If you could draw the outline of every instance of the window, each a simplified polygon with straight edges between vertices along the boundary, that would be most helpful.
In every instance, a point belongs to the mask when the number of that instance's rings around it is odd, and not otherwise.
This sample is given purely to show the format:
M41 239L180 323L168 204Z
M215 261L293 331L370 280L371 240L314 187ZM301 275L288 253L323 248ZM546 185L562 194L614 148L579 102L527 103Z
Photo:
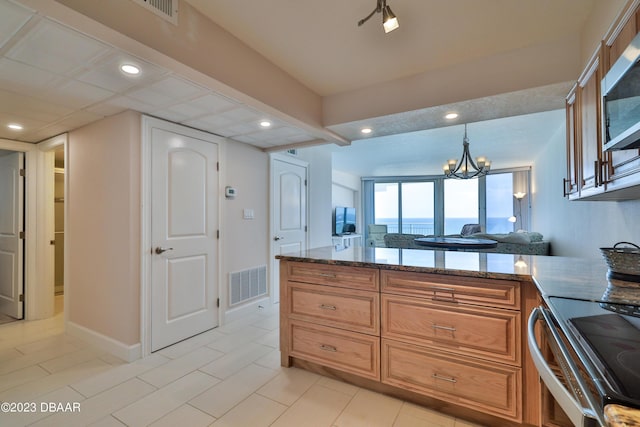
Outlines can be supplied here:
M513 231L513 223L508 220L514 215L513 204L513 178L511 173L503 173L502 174L490 175L486 175L486 233L507 233Z
M445 179L441 176L435 177L384 177L363 179L365 224L386 224L388 233L399 233L430 235L442 235L459 234L465 224L480 224L483 232L495 234L512 232L515 228L527 230L530 219L530 200L528 195L520 207L514 197L515 192L529 193L529 169L495 171L483 178L465 180ZM514 229L513 218L518 218Z
M479 224L479 214L478 179L460 180L448 179L444 181L444 235L459 234L465 224Z

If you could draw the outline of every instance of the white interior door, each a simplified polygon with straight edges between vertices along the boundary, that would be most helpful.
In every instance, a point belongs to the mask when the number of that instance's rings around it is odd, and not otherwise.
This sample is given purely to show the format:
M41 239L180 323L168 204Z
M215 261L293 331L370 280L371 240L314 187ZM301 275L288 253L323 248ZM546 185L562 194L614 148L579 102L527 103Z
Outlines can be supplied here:
M189 136L188 129L182 134L154 127L151 132L151 236L152 240L151 285L151 351L157 350L217 326L218 322L218 279L217 229L218 225L218 144Z
M24 177L19 176L24 160L24 153L16 152L11 154L0 157L0 303L0 312L20 320L23 316L23 302L21 301L23 292L23 241L20 237L20 232L24 230Z
M281 254L289 252L298 252L307 248L307 167L305 163L287 159L274 158L272 160L272 192L273 198L272 203L273 209L272 234L272 255ZM279 302L279 260L272 259L272 299L274 303Z

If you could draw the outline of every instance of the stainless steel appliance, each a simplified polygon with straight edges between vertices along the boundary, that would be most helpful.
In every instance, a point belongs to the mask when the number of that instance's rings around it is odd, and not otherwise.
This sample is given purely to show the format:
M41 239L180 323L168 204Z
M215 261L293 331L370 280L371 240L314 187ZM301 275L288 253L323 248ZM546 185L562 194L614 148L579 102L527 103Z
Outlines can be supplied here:
M640 35L637 35L602 80L602 103L604 112L606 141L603 147L605 151L635 148L640 146L640 83L640 61Z
M640 297L640 288L621 287L603 280L603 289L591 289L583 294L545 296L546 307L540 307L533 311L529 319L529 349L542 380L557 402L575 426L605 426L604 409L607 404L614 403L640 409L640 302L635 296ZM541 327L541 340L536 339L535 326L538 322Z

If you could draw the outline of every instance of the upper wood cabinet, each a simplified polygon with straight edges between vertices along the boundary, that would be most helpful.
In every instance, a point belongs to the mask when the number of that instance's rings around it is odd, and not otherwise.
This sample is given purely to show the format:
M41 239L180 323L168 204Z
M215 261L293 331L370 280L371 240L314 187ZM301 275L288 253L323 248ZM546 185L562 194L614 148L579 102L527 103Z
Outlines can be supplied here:
M567 96L566 107L566 123L567 129L566 148L567 170L563 185L563 194L571 200L583 199L590 200L620 200L640 198L640 150L636 149L602 152L605 120L601 99L601 81L605 74L620 57L622 53L639 31L640 13L636 3L621 15L585 68L576 85Z

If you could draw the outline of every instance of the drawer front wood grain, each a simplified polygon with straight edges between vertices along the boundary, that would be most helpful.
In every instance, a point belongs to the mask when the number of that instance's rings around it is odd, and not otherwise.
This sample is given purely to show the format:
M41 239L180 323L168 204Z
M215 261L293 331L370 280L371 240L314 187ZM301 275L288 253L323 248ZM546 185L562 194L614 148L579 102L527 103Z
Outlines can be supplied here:
M489 363L483 364L472 358L458 357L446 353L384 339L382 339L382 382L391 385L407 389L446 401L518 422L522 421L521 400L521 372L519 368Z
M520 312L500 309L493 309L463 305L455 307L445 304L434 303L417 298L388 295L382 295L382 337L412 343L430 345L465 355L473 355L484 359L520 365L520 332Z
M380 294L376 292L350 290L320 285L312 285L296 283L291 283L289 287L289 299L290 311L289 318L301 320L373 335L379 335L380 327L379 304Z
M293 320L289 322L289 355L295 357L314 362L329 367L380 381L380 338L368 335L360 334Z
M320 264L297 262L286 262L287 274L288 281L327 285L362 290L379 291L379 270L374 268L343 266Z
M463 303L495 307L514 309L518 310L520 306L520 284L516 281L497 279L469 278L461 276L382 270L381 275L381 292L402 295L424 297L434 301L455 304Z

